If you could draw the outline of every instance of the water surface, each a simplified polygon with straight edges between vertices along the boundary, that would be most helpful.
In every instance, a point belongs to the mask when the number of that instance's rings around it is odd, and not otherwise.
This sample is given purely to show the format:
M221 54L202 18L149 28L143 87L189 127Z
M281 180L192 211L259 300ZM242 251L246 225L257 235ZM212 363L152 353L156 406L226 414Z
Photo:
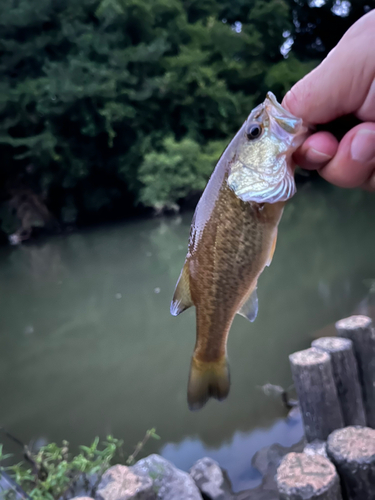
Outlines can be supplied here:
M148 428L155 427L162 439L148 444L145 453L157 451L186 471L196 459L208 454L227 469L236 490L256 486L260 475L250 466L252 455L262 447L276 442L289 445L299 440L302 432L300 422L286 418L286 412L277 398L266 396L260 389L266 382L288 387L291 383L288 354L308 346L314 336L332 333L334 321L356 312L367 312L373 300L369 290L375 271L374 195L305 184L288 205L280 226L278 243L272 265L262 275L258 286L259 314L255 324L236 316L228 342L232 384L230 396L224 403L211 402L200 412L191 413L187 408L186 389L190 360L195 340L195 318L193 308L175 319L169 315L169 302L186 253L191 213L172 218L140 220L42 240L15 248L1 248L0 253L0 392L1 396L0 423L26 442L40 438L58 441L66 439L74 446L88 443L97 435L104 437L108 432L124 439L129 454Z

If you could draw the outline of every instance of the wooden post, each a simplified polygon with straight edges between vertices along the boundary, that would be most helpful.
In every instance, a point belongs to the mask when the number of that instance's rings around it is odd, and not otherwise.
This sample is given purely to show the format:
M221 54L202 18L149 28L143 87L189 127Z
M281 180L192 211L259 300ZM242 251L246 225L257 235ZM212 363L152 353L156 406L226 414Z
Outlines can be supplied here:
M326 352L314 348L310 348L303 351L297 352L289 356L293 378L299 401L304 425L306 439L310 442L317 439L325 441L333 430L343 427L343 419L332 370L330 355Z
M343 494L347 500L375 500L375 486L374 482L375 474L375 430L366 427L352 426L334 431L329 437L327 443L327 453L329 457L335 465L341 480L343 488Z
M336 323L336 329L340 337L349 338L353 343L354 352L357 360L360 381L363 394L363 399L367 423L369 427L375 428L375 333L372 325L372 321L369 317L363 316L353 316L341 320Z
M366 426L366 421L365 412L362 397L362 392L359 380L357 364L354 353L351 339L335 337L323 337L312 342L312 346L330 354L333 374L340 403L345 426L356 425Z
M319 455L309 456L303 453L289 453L283 459L277 471L277 484L280 500L342 500L340 489L339 478L333 464L326 458Z

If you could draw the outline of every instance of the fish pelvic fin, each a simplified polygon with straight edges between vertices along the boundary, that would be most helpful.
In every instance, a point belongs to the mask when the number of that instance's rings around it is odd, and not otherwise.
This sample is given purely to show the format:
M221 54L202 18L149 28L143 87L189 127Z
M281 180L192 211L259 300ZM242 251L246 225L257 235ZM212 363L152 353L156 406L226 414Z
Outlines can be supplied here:
M256 288L255 288L246 300L238 312L239 315L241 315L247 319L251 322L254 322L257 316L258 312L258 299L257 292Z
M230 388L230 379L229 368L226 356L214 362L205 362L198 360L194 357L192 359L188 387L188 392L187 396L189 409L193 411L201 409L211 397L220 401L225 399L228 396Z
M185 262L176 286L175 290L170 307L170 312L173 316L177 316L184 311L193 305L193 304L190 292L189 275L189 271L187 262Z

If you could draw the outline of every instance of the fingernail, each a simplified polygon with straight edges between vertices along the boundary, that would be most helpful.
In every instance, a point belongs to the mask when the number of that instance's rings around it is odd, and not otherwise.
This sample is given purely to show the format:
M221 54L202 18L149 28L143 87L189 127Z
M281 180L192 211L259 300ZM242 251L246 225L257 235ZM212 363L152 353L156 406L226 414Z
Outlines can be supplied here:
M369 130L364 129L357 132L352 141L351 146L351 155L353 160L363 163L367 163L375 158L375 130Z
M313 148L309 148L306 153L306 158L313 163L324 163L329 161L334 156L326 154L317 150Z

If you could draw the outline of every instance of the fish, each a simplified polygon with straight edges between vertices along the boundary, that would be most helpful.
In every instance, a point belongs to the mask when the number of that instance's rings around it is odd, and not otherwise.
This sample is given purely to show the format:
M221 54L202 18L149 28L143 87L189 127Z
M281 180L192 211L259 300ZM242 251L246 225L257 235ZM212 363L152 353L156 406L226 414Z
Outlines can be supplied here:
M196 341L191 363L187 395L188 405L191 410L200 410L211 397L222 401L228 396L230 387L230 376L227 358L227 338L235 315L240 314L253 323L258 313L257 281L264 268L271 263L277 240L277 229L285 204L296 192L292 154L302 143L307 136L307 128L300 118L294 116L281 106L272 93L268 92L264 102L254 108L220 158L197 205L192 221L187 255L175 289L170 308L171 314L175 317L193 305L196 309Z

